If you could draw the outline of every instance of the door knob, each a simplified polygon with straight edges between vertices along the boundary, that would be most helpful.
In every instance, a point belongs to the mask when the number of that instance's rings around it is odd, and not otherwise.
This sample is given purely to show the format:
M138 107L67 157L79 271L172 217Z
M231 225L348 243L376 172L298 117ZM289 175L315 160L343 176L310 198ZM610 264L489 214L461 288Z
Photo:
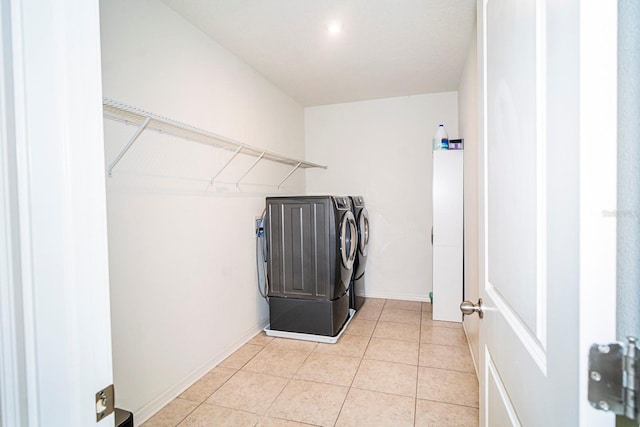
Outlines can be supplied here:
M463 301L460 305L460 309L463 315L470 315L477 311L479 318L483 319L483 308L482 306L483 302L481 298L479 298L477 305L470 301Z

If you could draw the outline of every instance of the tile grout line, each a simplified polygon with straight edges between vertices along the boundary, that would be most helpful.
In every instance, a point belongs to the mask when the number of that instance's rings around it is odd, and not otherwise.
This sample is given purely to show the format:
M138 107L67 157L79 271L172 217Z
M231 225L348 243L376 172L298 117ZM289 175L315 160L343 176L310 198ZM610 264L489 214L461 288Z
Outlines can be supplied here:
M297 370L293 373L291 377L289 377L287 382L273 400L263 415L261 415L260 419L267 417L269 412L275 403L283 392L289 385L314 351L317 347L318 343L317 342L313 349L302 362ZM295 421L293 420L285 419L288 421ZM283 418L276 417L275 418L281 419ZM270 343L276 340L274 339ZM280 378L286 378L285 376ZM296 351L295 349L291 351Z
M174 427L179 427L179 425L183 423L186 419L205 403L213 394L225 384L234 376L240 371L240 369L236 369L237 370L210 394L197 404L197 406L178 422ZM202 379L206 375L220 365L216 365L216 366L202 376L198 381ZM172 402L177 399L181 399L185 400L190 401L189 399L180 398L180 396L178 396L172 400ZM233 369L235 368L225 368L228 369ZM196 403L193 400L192 402Z
M188 418L205 403L218 406L225 407L220 405L207 403L208 399L218 391L241 371L245 373L255 373L285 379L287 380L283 387L265 411L264 413L260 414L244 410L240 411L257 416L257 420L254 426L260 423L265 419L275 403L284 391L292 382L312 355L317 352L319 344L315 343L315 346L308 353L298 368L293 372L291 377L285 377L269 373L248 371L244 369L248 364L268 347L272 345L278 339L273 339L265 344L252 344L260 347L260 350L253 355L238 368L224 366L220 364L216 366L235 370L235 372L200 402L187 399L178 396L172 401L180 400L188 402L196 403L196 406L177 422L174 427L184 425L185 420ZM420 376L419 372L421 367L443 371L462 373L469 373L471 372L439 367L421 366L420 361L420 356L422 348L426 345L440 346L444 347L459 348L464 347L453 344L448 344L424 342L422 339L424 326L435 328L434 333L442 332L446 329L455 330L459 328L450 328L439 325L425 324L422 317L432 316L432 311L423 311L421 305L420 312L420 321L418 339L418 361L417 365L413 365L409 363L395 362L387 360L380 360L378 361L393 363L408 366L416 366L416 383L414 403L413 425L415 426L417 422L417 408L419 381ZM384 309L387 307L388 302L386 298L380 307L371 333L366 338L366 345L363 352L358 358L359 360L353 378L347 387L347 392L338 412L337 416L332 426L335 426L343 411L346 403L346 398L353 389L362 390L369 390L353 386L356 377L374 338L375 331L381 323L386 323L409 324L404 322L386 321L381 320ZM478 407L469 405L468 404L429 399L422 399L424 400L457 406L463 408L467 408L478 409ZM314 383L321 384L340 385L321 381L300 379ZM379 339L386 339L399 342L413 342L410 340L402 340L391 338L376 338ZM283 347L287 350L303 352L295 348L291 348ZM409 397L401 394L382 392L386 394ZM288 421L295 421L276 416L275 418ZM405 311L417 311L415 310L404 310ZM345 357L355 357L341 355ZM379 359L372 358L374 361ZM249 339L245 345L249 343Z
M456 403L445 401L429 399L420 399L427 401L437 403L446 404L461 407L466 408L479 409L479 407L468 405L463 404L459 403Z
M183 423L188 417L204 404L213 394L225 384L234 376L239 372L238 368L235 373L228 378L218 387L210 394L203 400L190 412L181 420L176 425L175 423L175 427L179 427L179 425ZM212 370L216 368L214 366L214 368ZM176 399L180 397L178 395L178 397ZM183 400L187 400L189 399L185 399Z
M349 386L348 387L347 392L341 406L335 421L334 426L336 425L339 418L342 413L347 398L351 391L352 387L361 365L363 360L364 360L364 356L369 346L374 333L377 326L383 309L386 304L387 300L385 298L385 301L380 309L380 314L379 314L372 332L368 339L367 344L362 354L353 378Z
M287 381L283 387L266 410L264 414L258 414L247 411L243 411L258 416L258 421L254 426L258 424L263 418L268 416L269 411L275 402L285 389L291 382L307 360L315 350L315 346L312 351L308 353L299 368L293 373L291 377L285 377L268 373L251 371L247 370L242 372L270 376L272 377L286 379ZM236 371L232 377L242 370L249 362L270 345L278 339L274 338L264 345L262 349L248 360L242 367ZM293 351L302 352L302 351L285 347L286 350ZM223 383L216 391L220 389L225 384ZM204 403L212 396L210 395L205 401ZM294 421L292 420L284 419L287 421ZM282 419L283 418L275 417L274 418ZM232 378L230 377L225 383ZM233 410L237 408L229 408ZM226 407L221 405L217 406ZM214 391L212 395L216 392Z
M414 412L413 423L415 427L417 420L417 412L418 392L420 365L420 353L422 345L422 320L423 314L422 307L421 305L420 325L418 345L418 362L416 372L416 389L414 405Z
M217 365L200 378L201 379L210 372L214 369L218 367L223 367L227 369L234 369L237 370L210 394L203 400L191 411L173 427L177 427L181 424L192 414L199 408L214 394L221 388L232 378L239 372L241 371L243 367L247 365L250 361L264 350L271 341L265 345L261 345L262 348L248 360L243 364L241 368L231 368L222 366L219 364ZM179 396L173 400L180 398ZM245 343L246 345L250 340ZM185 400L190 400L188 399L182 399ZM233 407L229 409L234 409Z
M440 400L428 399L421 399L426 400L431 402L447 404L462 407L475 409L479 409L479 407L452 402ZM451 369L425 366L426 368L438 370L451 372L466 373L474 373L476 372L464 371L460 371L455 369ZM440 344L426 343L423 344L434 345L438 345L450 347L461 347L463 346L448 345L444 344ZM440 327L431 325L431 327L437 327L441 329L439 330L446 329L453 329L455 328ZM421 347L423 343L421 341L420 345ZM417 399L416 401L416 410L417 408ZM422 332L422 326L421 328L421 334ZM431 316L433 314L431 311Z
M273 400L263 415L261 415L256 425L265 417L266 417L269 412L271 408L275 402L292 380L293 376L292 377L288 379L286 383L277 395ZM270 344L275 341L276 337L268 342L267 345L264 346L263 351ZM306 360L306 357L304 362L303 360L303 365ZM262 352L262 350L259 352L258 353ZM286 378L284 377L279 377L282 378ZM252 371L247 371L250 372Z
M174 424L174 427L176 427L180 424L194 412L201 404L201 403L195 407L181 419L176 423L178 424ZM177 399L179 399L179 397L177 397L173 399L169 404L173 402ZM168 404L164 406L168 406ZM151 419L150 417L149 421ZM182 399L185 400L187 399ZM145 424L147 423L146 421Z

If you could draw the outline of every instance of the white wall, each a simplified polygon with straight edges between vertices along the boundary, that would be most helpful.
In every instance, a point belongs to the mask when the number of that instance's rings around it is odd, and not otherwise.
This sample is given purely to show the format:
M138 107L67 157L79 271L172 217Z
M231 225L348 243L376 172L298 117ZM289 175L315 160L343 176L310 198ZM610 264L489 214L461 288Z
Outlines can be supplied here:
M464 222L465 226L464 245L464 254L465 264L464 269L465 299L476 303L479 297L479 272L478 268L479 258L479 237L478 198L479 184L478 169L477 110L478 106L477 59L477 47L475 31L471 42L458 89L459 123L460 134L465 138L464 161ZM476 366L479 360L479 344L478 339L479 319L477 315L464 317L464 324Z
M431 139L439 123L444 123L451 138L458 137L458 100L456 92L439 93L306 108L305 113L306 150L309 158L329 166L327 171L307 170L307 191L312 194L363 195L370 216L371 230L370 246L366 272L366 296L426 301L432 286L432 271L430 234L432 225L431 200L432 160Z
M207 191L207 181L230 154L226 151L154 133L145 133L116 168L107 183L114 373L118 406L133 411L140 423L264 326L268 319L267 303L257 293L254 250L254 218L264 210L264 193L276 190L272 187L217 185ZM103 81L104 96L257 146L304 159L304 110L253 70L157 0L110 0L101 2ZM109 120L105 124L106 162L110 163L135 129ZM290 168L263 164L249 174L247 181L262 184L277 184ZM299 170L287 184L291 192L305 192L305 175ZM222 181L236 180L243 172L235 166L221 176ZM239 159L241 167L253 160Z

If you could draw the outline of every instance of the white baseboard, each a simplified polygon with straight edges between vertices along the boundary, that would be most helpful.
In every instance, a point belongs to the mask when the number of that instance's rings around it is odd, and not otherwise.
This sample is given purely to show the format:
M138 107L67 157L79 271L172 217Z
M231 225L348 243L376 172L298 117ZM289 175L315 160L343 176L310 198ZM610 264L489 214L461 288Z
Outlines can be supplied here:
M478 370L478 362L475 357L474 354L467 330L464 322L463 320L462 324L466 339L467 340L468 348L470 352L475 371L476 375L476 379L477 377L479 380Z
M213 357L208 361L193 371L187 376L134 413L134 418L136 425L141 425L145 422L161 409L186 390L208 372L245 344L258 333L262 331L269 322L268 318L262 321L257 325L249 330L240 338L230 345L221 353Z
M419 294L408 294L389 292L366 292L365 295L368 298L373 298L388 299L399 300L412 301L429 302L430 300L428 295L428 291L425 295Z

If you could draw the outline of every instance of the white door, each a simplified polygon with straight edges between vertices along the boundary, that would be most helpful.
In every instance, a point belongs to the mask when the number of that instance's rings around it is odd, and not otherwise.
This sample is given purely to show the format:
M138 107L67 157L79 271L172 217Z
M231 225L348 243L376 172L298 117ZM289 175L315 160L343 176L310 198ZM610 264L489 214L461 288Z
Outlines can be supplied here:
M106 216L105 174L102 120L99 15L98 0L0 0L0 205L0 401L0 426L40 426L114 426L114 415L96 421L96 393L112 383L112 373Z
M548 426L613 425L613 417L591 409L586 399L586 354L591 340L613 340L615 295L615 218L602 213L615 210L615 158L616 154L615 111L615 2L597 2L526 0L485 0L478 3L479 26L481 163L482 181L480 294L484 304L484 317L480 322L480 417L482 426Z

